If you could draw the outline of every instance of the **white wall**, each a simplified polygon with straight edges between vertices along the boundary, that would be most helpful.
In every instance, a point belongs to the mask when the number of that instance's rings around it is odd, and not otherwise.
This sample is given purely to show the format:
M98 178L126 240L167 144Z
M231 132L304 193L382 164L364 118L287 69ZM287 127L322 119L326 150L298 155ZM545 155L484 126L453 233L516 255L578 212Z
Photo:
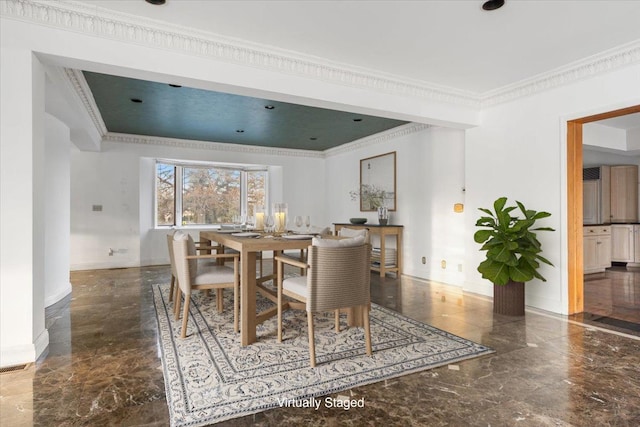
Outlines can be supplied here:
M45 163L44 120L45 74L42 66L29 50L8 48L3 45L0 51L0 151L0 207L0 366L9 366L35 360L45 349L48 344L48 334L44 326L44 255L45 205L44 201Z
M630 150L640 150L640 128L635 128L637 129L631 129L627 131L627 148Z
M453 213L453 203L464 203L464 131L452 129L435 127L391 139L384 142L330 156L326 160L326 183L328 202L328 212L331 222L347 222L350 217L367 217L370 223L377 224L376 212L359 212L359 201L350 200L349 192L359 188L359 167L361 159L389 152L396 151L397 199L397 210L390 213L390 223L404 225L404 274L421 278L437 280L454 285L463 285L465 275L457 269L459 264L464 265L464 213ZM441 260L447 260L447 269L441 269ZM424 266L420 260L424 255L428 260ZM388 243L392 245L393 239Z
M627 150L627 134L626 130L603 125L593 122L595 123L588 123L583 125L583 146L588 147L598 147L624 151Z
M553 215L542 223L557 229L555 233L539 233L545 255L556 267L543 266L540 273L548 279L547 284L534 281L526 285L526 304L557 313L568 313L567 237L566 154L566 121L640 103L640 63L619 70L506 103L482 109L481 126L466 131L466 182L467 194L466 243L467 264L465 290L492 295L492 285L482 279L473 266L477 266L483 257L472 238L477 207L490 207L496 198L506 195L511 201L518 199L531 209L549 211Z
M45 306L49 306L57 302L72 291L69 279L70 249L70 132L68 127L58 119L46 113L45 130L45 146L46 168L45 193L45 238L44 257L45 265L44 302Z
M325 211L324 190L324 159L317 157L302 157L298 155L269 154L269 150L253 152L207 149L207 143L190 143L188 149L180 145L138 144L114 142L103 142L101 153L73 151L71 169L71 270L162 264L168 263L165 237L167 228L153 229L154 158L266 165L270 166L270 194L272 201L288 201L290 215L310 214L315 225L328 224ZM92 205L102 205L102 212L93 212ZM110 247L116 251L112 257L108 255ZM191 231L197 238L198 228Z
M627 165L632 164L640 166L640 156L636 155L631 155L601 151L585 147L583 150L583 163L585 167L591 166L608 165Z

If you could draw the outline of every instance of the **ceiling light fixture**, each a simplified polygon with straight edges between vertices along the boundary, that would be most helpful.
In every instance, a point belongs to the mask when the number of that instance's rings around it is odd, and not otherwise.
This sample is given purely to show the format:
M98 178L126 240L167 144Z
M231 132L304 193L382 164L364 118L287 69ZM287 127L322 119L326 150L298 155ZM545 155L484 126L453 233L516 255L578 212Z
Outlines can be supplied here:
M154 5L164 5L166 2L166 0L144 0L148 3Z
M135 98L131 98L130 101L134 103L142 103L143 101L141 99Z
M498 9L504 5L505 1L506 0L488 0L482 6L483 10L490 11Z
M315 137L310 137L309 139L313 141L317 140L317 138Z
M364 119L360 118L354 118L353 121L356 122L360 122Z
M169 86L176 88L180 88L183 86L176 84L169 84Z
M244 133L244 130L242 129L237 129L236 132L239 133Z
M275 106L271 105L265 105L264 108L270 110L276 109L275 108Z

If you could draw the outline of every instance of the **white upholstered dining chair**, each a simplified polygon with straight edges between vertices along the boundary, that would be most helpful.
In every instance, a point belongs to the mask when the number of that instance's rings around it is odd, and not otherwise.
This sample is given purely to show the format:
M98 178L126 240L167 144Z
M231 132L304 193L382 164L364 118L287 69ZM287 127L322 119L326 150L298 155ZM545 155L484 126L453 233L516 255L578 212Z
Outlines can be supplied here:
M169 256L171 267L171 276L169 296L169 300L175 303L174 296L174 289L176 286L176 275L173 251L173 238L175 231L167 235L167 243ZM213 242L209 245L205 245L200 242L195 242L196 247L196 251L208 253L222 253L225 248ZM217 297L219 302L222 300L222 290L218 290ZM218 264L215 260L204 264L207 266ZM174 303L174 315L176 312L176 306ZM181 295L177 291L176 296Z
M370 268L371 246L365 242L365 236L338 240L334 239L314 239L308 249L308 256L305 263L285 256L276 257L277 265L277 330L278 341L282 342L282 314L284 306L284 295L294 300L286 303L290 308L307 310L310 357L310 367L316 366L313 312L335 311L335 332L340 332L339 309L358 308L353 312L362 314L365 336L365 347L367 355L372 355L369 318L370 302ZM284 264L307 269L306 275L284 279Z
M233 289L234 311L234 331L239 332L239 254L212 254L198 255L195 243L189 234L178 231L172 237L172 254L170 250L172 258L172 270L178 285L176 291L179 289L184 295L184 306L181 337L185 339L187 329L191 291L196 290L221 289L228 288ZM233 259L233 268L221 265L198 266L198 260L207 260L208 259ZM180 293L176 292L175 303L175 309L176 321L179 317L180 305ZM217 297L217 309L219 313L223 311L222 297Z

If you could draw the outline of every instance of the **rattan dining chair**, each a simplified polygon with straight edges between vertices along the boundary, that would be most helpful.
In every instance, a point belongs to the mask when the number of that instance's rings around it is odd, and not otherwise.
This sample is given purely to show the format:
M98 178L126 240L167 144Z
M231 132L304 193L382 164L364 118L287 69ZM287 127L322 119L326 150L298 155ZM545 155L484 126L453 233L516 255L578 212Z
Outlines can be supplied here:
M326 239L314 239L308 249L307 262L301 262L285 256L276 257L277 265L277 330L278 341L282 342L282 314L285 304L290 308L307 310L310 357L310 367L316 367L314 326L313 325L313 312L335 311L335 332L340 332L339 309L360 308L353 312L362 313L362 322L364 326L366 355L372 355L369 318L370 302L370 268L371 246L365 242L365 237L361 237L340 240ZM306 275L284 279L284 264L307 269ZM284 295L296 301L284 301Z
M228 288L233 289L234 311L234 331L239 332L239 254L214 254L198 255L195 243L189 234L178 231L174 235L172 241L173 254L172 267L179 289L184 295L184 305L181 337L185 339L187 329L191 291L196 290L221 289ZM233 259L233 268L222 265L199 266L197 261L207 259ZM180 305L180 295L177 291L175 301L176 321L179 317ZM217 312L223 312L222 298L217 298Z

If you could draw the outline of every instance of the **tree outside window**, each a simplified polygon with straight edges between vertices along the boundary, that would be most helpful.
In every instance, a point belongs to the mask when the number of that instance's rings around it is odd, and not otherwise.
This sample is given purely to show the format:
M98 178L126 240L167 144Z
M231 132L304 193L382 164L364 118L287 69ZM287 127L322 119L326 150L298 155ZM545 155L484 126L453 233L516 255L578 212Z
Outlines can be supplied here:
M248 171L207 165L182 165L157 162L156 172L157 226L184 225L206 225L232 222L236 216L254 214L256 205L266 205L267 170L252 170Z

